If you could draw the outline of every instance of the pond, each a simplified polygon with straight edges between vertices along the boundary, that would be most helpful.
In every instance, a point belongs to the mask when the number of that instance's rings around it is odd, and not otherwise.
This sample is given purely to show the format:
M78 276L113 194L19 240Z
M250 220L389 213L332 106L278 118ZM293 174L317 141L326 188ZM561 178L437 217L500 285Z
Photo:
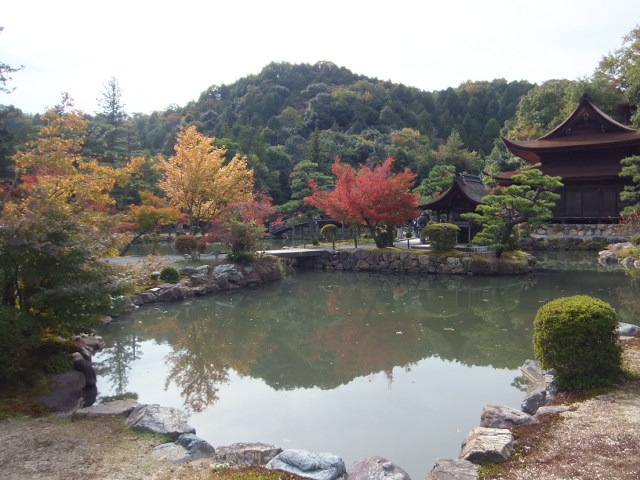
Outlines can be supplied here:
M497 404L519 408L523 395L519 366L532 355L532 321L540 305L561 295L588 294L608 301L618 310L622 321L633 322L639 289L625 273L600 271L588 259L581 270L561 271L551 268L523 277L392 276L363 273L299 272L279 282L253 289L222 293L179 303L148 306L107 326L101 333L110 346L95 358L100 371L98 385L102 397L130 391L138 393L140 402L188 409L197 434L216 446L255 441L340 455L348 467L355 461L371 455L382 455L405 469L415 479L424 478L437 458L457 458L463 436L478 424L484 404ZM566 254L557 258L566 269Z

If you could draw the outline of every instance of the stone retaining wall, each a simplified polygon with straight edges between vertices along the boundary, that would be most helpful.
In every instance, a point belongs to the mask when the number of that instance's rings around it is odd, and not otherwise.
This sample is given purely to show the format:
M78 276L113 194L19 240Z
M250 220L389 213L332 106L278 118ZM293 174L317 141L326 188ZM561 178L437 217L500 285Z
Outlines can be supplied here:
M531 227L529 232L531 236L520 240L523 249L530 250L581 250L598 251L609 244L624 241L626 237L622 227L617 224L546 224Z
M297 267L311 269L330 271L363 271L387 273L477 275L503 275L524 274L532 271L532 266L536 261L531 257L512 257L506 254L502 258L498 259L490 255L483 255L461 252L453 256L441 256L433 254L428 254L405 252L382 252L365 249L354 249L356 250L326 251L317 257L308 259L303 258L291 259L290 264Z

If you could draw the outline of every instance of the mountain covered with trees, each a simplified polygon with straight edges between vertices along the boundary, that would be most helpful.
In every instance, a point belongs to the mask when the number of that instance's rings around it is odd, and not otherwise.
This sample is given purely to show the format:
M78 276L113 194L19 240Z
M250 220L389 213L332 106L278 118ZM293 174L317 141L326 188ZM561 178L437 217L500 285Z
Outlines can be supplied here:
M455 88L431 92L358 74L329 62L310 64L270 63L260 73L242 78L229 85L213 85L199 95L198 99L183 106L174 105L148 115L126 112L123 100L126 96L114 77L105 84L100 99L100 111L85 116L88 122L83 155L117 167L124 166L132 157L146 156L145 175L114 191L120 209L140 203L139 190L145 189L163 197L159 187L158 156L171 157L181 128L196 127L199 133L214 138L215 147L225 148L228 162L237 154L246 157L248 167L254 171L255 188L267 193L286 215L293 215L305 209L303 198L311 194L308 184L309 178L321 184L332 183L331 166L336 156L349 165L382 163L389 156L394 158L393 170L400 173L406 167L417 175L416 191L426 199L446 187L455 172L498 172L520 167L520 160L509 154L500 140L500 135L515 139L537 138L558 125L573 109L583 94L587 92L601 109L624 123L632 122L638 95L637 62L639 33L637 28L626 37L620 50L603 58L591 77L580 80L551 80L539 85L523 81L468 81ZM11 178L12 154L42 124L39 115L26 115L12 106L0 106L0 175Z

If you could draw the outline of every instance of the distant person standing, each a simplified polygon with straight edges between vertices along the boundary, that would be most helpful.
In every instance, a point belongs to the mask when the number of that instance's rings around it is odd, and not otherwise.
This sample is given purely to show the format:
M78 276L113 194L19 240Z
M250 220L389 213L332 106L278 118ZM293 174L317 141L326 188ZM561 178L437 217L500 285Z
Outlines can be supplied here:
M417 229L416 236L420 236L420 241L422 244L426 243L426 238L423 231L427 224L429 220L429 218L426 212L422 212L416 221L416 231Z

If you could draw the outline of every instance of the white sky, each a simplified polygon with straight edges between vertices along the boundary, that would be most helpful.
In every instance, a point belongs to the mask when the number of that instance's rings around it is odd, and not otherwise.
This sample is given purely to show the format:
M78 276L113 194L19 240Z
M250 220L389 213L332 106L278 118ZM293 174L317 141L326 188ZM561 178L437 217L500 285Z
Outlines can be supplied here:
M640 0L558 0L385 0L226 0L186 0L182 1L114 0L103 2L87 0L7 0L0 9L0 61L13 66L25 65L8 86L16 88L12 94L0 94L0 104L12 104L29 113L41 112L59 102L63 91L74 97L76 108L94 114L106 81L113 76L119 80L127 113L162 110L171 104L184 105L212 85L229 84L244 76L259 73L269 62L312 63L328 60L357 73L430 91L454 87L467 80L527 80L538 83L555 78L577 79L591 74L603 56L621 47L623 37L640 23Z

